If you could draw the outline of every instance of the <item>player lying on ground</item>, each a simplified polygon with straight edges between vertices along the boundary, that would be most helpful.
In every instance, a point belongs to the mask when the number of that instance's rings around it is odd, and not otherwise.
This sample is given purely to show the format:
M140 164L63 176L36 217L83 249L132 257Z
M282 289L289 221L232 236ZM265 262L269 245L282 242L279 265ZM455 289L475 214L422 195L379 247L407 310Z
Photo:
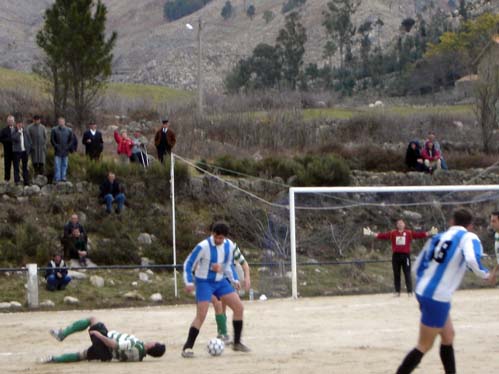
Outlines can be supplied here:
M229 228L227 224L220 222L212 225L212 235L198 244L185 260L184 267L184 279L186 293L192 293L195 288L197 308L196 316L191 325L187 340L183 346L182 357L189 358L194 356L192 349L208 311L209 305L213 295L220 299L223 303L233 310L234 343L233 351L249 352L248 347L241 343L241 337L243 326L243 312L244 308L240 299L231 283L239 289L239 281L233 265L233 254L235 247L234 243L225 237L229 234ZM195 281L192 273L195 268Z
M218 338L224 341L225 345L232 344L232 340L228 334L227 329L226 305L221 302L217 297L213 296L211 301L214 307L215 313L215 318L217 326ZM247 293L251 287L250 268L248 263L235 242L235 248L233 254L234 263L239 263L243 269L244 277L243 281L245 290Z
M75 362L85 360L91 361L92 360L111 361L113 359L120 361L142 361L147 354L153 357L161 357L165 351L165 345L158 342L143 342L132 335L122 334L116 331L109 331L103 323L98 321L94 316L90 318L80 320L73 323L64 329L56 329L50 330L51 335L59 341L63 341L65 338L74 333L86 330L87 328L92 344L89 348L81 352L63 354L59 356L51 356L41 361L47 363L62 363Z
M427 242L417 259L415 264L416 280L416 286L415 290L421 313L418 344L413 350L409 352L397 370L397 374L404 374L411 373L418 365L424 354L430 350L437 336L441 336L440 357L446 373L456 373L456 367L453 346L454 330L450 314L451 301L452 295L459 286L467 268L471 269L477 276L488 281L490 285L495 285L497 267L491 273L479 263L484 251L477 235L468 231L472 229L472 214L464 209L458 209L453 214L450 227L446 232L437 235Z

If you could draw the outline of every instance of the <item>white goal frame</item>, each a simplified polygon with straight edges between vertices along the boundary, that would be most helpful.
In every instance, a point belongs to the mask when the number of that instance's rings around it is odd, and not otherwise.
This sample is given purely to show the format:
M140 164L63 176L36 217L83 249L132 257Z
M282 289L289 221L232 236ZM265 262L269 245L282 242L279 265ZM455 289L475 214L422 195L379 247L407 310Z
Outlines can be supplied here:
M292 298L297 300L298 296L297 263L296 254L296 231L295 227L296 221L296 217L295 194L322 193L381 193L385 192L389 193L404 192L469 192L492 191L499 191L499 185L442 185L440 186L386 186L364 187L290 187L289 192L290 231L291 270L292 272Z

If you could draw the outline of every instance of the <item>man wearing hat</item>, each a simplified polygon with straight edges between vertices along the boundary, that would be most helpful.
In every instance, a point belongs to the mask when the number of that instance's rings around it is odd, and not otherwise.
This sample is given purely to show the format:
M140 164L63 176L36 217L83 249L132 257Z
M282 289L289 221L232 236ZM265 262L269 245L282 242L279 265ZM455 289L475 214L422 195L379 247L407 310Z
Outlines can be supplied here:
M82 143L85 147L85 152L88 157L92 160L96 161L100 159L100 156L103 150L103 144L104 144L101 132L97 130L97 125L95 120L91 120L89 123L89 128L83 135Z
M156 132L155 137L155 144L160 162L163 163L164 161L164 156L166 153L170 154L176 142L176 138L175 134L169 127L169 121L166 117L162 119L162 127Z
M32 143L31 152L30 154L34 170L36 175L44 175L44 166L46 162L47 142L47 137L46 130L45 126L41 124L41 118L38 114L33 117L33 123L27 127L27 132L29 135Z

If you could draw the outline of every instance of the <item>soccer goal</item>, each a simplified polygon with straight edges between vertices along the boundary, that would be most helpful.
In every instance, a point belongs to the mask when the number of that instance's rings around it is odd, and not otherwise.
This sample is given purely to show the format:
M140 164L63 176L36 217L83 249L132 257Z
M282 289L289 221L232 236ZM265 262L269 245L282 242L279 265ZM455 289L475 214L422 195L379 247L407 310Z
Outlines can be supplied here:
M355 256L355 248L360 242L369 240L363 236L363 227L370 226L376 232L394 230L396 218L402 218L415 230L427 230L434 225L441 231L446 230L452 210L458 207L465 207L472 211L475 217L475 231L482 241L486 253L493 253L493 239L488 227L488 220L491 212L498 210L499 204L499 185L450 185L448 186L414 186L340 187L293 187L289 189L290 254L291 260L291 283L292 298L296 299L299 295L298 268L297 254L302 249L305 254L310 248L300 248L321 227L328 227L323 223L328 221L331 241L337 241L336 245L339 256L345 256L344 252L350 251L350 257Z

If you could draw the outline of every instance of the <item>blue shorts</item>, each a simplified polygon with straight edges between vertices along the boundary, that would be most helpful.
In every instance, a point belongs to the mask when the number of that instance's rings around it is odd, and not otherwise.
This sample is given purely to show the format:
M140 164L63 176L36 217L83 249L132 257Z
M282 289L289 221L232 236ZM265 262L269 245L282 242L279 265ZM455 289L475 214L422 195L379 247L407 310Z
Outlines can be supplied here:
M212 295L216 296L219 300L222 297L235 291L231 284L225 278L222 280L217 282L213 281L209 281L197 278L196 279L196 302L202 302L211 301Z
M443 328L448 318L451 306L450 302L442 302L438 301L425 297L416 294L417 299L419 303L421 312L421 323L428 327L435 328Z

